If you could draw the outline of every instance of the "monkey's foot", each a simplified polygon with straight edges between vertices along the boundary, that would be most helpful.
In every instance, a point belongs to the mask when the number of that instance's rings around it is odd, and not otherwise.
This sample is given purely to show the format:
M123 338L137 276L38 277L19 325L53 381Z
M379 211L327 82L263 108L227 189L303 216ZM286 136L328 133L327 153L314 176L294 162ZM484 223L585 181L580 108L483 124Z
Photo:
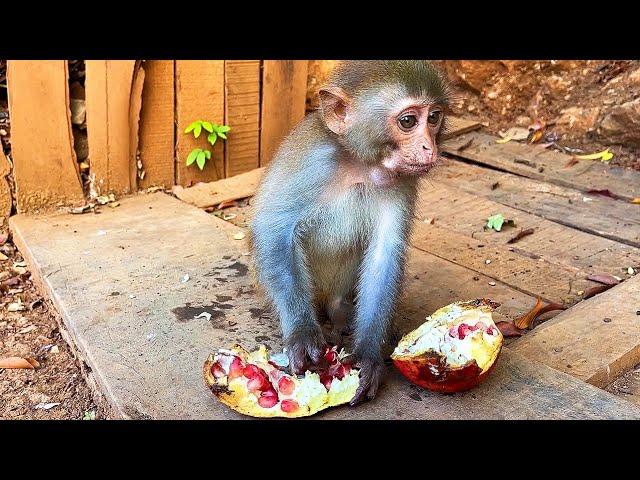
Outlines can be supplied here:
M350 402L350 406L355 406L367 400L372 400L376 395L384 373L384 361L366 358L363 358L355 364L355 368L360 368L360 384L353 398Z
M314 370L323 365L323 356L327 348L327 343L321 329L318 327L309 330L299 331L290 336L286 341L286 347L289 360L289 365L293 374L303 374L306 370L310 369Z

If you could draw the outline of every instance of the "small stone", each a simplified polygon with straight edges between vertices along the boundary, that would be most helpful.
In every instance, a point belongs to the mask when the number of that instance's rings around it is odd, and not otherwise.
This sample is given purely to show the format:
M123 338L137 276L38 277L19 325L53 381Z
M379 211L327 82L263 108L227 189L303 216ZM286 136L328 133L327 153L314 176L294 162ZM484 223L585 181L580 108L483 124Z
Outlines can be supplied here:
M490 259L486 259L485 261L485 265L486 263L487 265L491 263L491 260Z
M492 281L488 282L490 286L496 286L496 282Z
M635 274L635 270L631 267L628 267L627 272L629 275L633 275Z
M608 323L609 323L613 320L611 318L607 317L603 319L603 322Z
M479 281L480 279L479 277L475 276L473 278L474 281ZM640 311L638 313L640 316Z

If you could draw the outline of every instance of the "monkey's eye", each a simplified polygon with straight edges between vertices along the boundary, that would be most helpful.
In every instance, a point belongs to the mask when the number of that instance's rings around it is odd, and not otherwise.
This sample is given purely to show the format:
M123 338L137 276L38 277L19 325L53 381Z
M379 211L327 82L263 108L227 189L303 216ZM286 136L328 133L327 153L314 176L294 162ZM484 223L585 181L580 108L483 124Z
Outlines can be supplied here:
M438 124L442 115L442 111L434 110L429 113L427 121L430 125L434 126Z
M417 123L417 119L415 115L404 115L398 119L398 122L401 128L405 130L409 130L414 127Z

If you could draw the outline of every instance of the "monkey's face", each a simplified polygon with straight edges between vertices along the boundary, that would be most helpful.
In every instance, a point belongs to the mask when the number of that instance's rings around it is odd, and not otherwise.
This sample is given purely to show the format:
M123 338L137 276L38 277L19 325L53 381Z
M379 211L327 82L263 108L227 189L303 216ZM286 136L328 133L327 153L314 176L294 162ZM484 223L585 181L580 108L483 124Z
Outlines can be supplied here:
M430 101L416 101L408 100L401 107L389 113L387 121L387 131L389 135L389 146L388 153L382 160L383 167L397 174L404 175L424 175L436 164L438 157L437 138L444 119L444 106Z

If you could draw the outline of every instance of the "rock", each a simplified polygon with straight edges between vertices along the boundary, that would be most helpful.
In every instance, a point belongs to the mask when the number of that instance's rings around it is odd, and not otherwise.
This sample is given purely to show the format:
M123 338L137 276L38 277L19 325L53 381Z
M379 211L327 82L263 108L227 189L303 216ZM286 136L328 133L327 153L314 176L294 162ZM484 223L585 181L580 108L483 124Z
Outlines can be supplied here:
M521 127L525 127L525 128L532 124L532 119L527 116L521 115L516 118L515 123L517 126Z
M557 125L568 125L568 128L584 132L594 130L600 113L600 107L589 108L571 107L561 111L561 116L556 120Z
M598 132L602 139L612 143L621 143L632 146L640 146L640 97L634 100L613 107L605 117L598 128Z
M78 162L81 162L87 159L89 155L88 139L86 130L81 130L77 128L72 129L74 140L74 148Z
M85 89L78 81L74 82L70 85L70 98L73 99L85 100Z
M70 98L71 121L73 125L82 125L85 123L86 115L85 100Z
M571 82L562 78L561 76L555 74L546 78L544 82L548 88L551 95L555 97L561 97L565 95L567 91L571 84Z

